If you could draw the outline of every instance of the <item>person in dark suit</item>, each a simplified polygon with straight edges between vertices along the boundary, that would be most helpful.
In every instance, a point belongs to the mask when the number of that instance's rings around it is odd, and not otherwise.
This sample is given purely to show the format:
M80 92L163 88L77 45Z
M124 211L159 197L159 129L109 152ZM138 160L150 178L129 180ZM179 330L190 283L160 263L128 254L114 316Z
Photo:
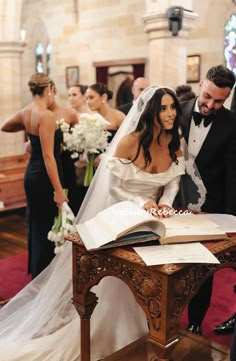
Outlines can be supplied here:
M196 169L203 184L204 194L199 191L199 187L193 176L191 182L188 174L182 177L181 182L181 190L177 199L177 205L183 207L187 207L195 201L200 193L199 201L199 211L211 213L226 213L236 215L236 140L236 117L234 113L224 107L224 102L228 97L235 83L235 76L233 72L222 65L211 67L206 75L205 79L200 82L200 88L198 97L181 103L183 115L182 124L183 134L188 150L188 160L189 164L194 164L195 169L194 174L196 174ZM188 309L189 324L188 327L189 331L197 334L201 334L201 325L210 303L212 289L213 277L210 277L202 286L196 296L190 301ZM182 202L179 200L181 195Z
M235 346L235 358L233 359L236 359L236 313L233 313L230 317L223 321L214 328L214 332L217 334L226 334L233 333L234 331L234 336L233 336L235 340L234 343L235 343L234 348ZM234 90L230 106L230 110L236 115L236 89L234 86ZM233 287L234 289L235 294L236 292L236 285L234 285ZM235 332L234 330L235 328Z
M133 101L126 104L123 105L119 107L119 110L126 114L127 115L133 104L133 102L134 101L137 99L144 89L145 89L149 86L149 82L143 77L139 77L134 80L131 91L132 91L133 96Z

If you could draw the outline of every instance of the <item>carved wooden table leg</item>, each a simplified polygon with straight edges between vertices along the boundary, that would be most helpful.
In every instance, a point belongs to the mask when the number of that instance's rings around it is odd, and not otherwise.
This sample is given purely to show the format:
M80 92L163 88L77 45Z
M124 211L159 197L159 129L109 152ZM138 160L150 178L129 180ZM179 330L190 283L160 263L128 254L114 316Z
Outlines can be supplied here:
M89 291L86 296L85 301L85 303L81 298L81 301L77 301L73 300L73 303L76 309L80 316L81 327L80 334L81 335L80 342L81 346L80 355L81 356L80 360L83 361L90 361L91 352L90 341L90 319L94 309L97 304L97 298L95 294Z

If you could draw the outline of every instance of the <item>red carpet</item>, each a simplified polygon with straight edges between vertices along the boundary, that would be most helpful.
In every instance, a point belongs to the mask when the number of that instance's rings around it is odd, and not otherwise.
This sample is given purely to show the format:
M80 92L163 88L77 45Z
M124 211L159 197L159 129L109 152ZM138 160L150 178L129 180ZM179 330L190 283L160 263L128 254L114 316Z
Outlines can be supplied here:
M232 335L217 335L212 332L215 326L228 318L233 314L236 313L236 295L233 290L233 285L236 284L236 272L232 269L227 268L219 271L215 273L214 278L214 282L210 308L209 308L202 325L202 330L203 336L208 338L215 342L226 346L230 346ZM186 329L187 326L187 309L184 310L181 321L181 326Z
M28 252L24 252L14 256L8 257L0 260L0 300L6 300L12 297L17 293L31 280L31 275L30 277L27 273Z
M232 335L215 335L212 331L216 325L222 322L236 312L236 295L233 291L233 285L236 284L236 272L232 269L224 269L217 272L214 277L214 284L212 298L210 307L205 318L202 326L203 336L208 338L217 343L227 346L229 346L231 341ZM29 282L31 278L27 273L27 252L23 252L18 255L6 258L0 260L0 301L8 299L14 296L19 291ZM181 326L186 329L187 326L187 311L185 308L181 321Z

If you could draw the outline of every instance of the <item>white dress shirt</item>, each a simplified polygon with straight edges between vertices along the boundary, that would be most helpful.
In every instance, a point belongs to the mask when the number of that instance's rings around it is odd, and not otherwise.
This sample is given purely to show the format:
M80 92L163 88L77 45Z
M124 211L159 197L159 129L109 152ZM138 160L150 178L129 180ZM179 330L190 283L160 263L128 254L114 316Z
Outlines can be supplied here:
M198 154L207 135L210 129L212 123L211 123L206 127L204 126L203 121L202 121L200 125L195 125L194 121L192 116L190 127L188 145L188 151L189 155L193 157L194 160ZM199 112L199 108L197 102L196 100L194 111Z

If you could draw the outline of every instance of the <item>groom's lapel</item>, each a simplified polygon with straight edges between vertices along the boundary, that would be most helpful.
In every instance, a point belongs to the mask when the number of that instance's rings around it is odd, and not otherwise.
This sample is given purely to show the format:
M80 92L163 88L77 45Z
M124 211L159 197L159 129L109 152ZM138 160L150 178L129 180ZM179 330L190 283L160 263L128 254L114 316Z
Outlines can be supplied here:
M193 109L195 104L196 98L194 99L190 99L192 100L184 102L181 104L182 110L182 120L181 124L183 125L183 134L186 142L188 145L189 134L191 121Z

